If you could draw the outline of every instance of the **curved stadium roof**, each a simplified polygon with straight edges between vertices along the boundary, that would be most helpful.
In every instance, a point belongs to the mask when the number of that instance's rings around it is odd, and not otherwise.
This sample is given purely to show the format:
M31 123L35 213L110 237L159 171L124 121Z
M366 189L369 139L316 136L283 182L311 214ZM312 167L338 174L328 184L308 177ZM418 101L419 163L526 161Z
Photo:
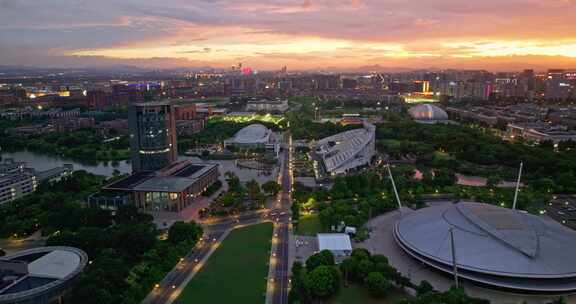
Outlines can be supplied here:
M373 153L375 130L374 124L365 123L363 128L355 129L347 131L319 140L316 144L315 153L320 156L327 171L331 172L340 170L344 171L347 169L359 166L369 162Z
M263 144L268 142L271 134L271 131L262 124L252 124L245 127L236 133L234 137L234 142L240 144L257 144L261 143Z
M434 105L428 104L421 104L413 107L408 110L409 115L416 120L436 120L434 121L443 120L448 120L448 116L446 112L442 109Z
M396 223L394 232L397 242L408 254L430 266L445 272L452 273L452 262L449 231L453 227L458 268L461 276L467 279L496 287L518 290L544 292L563 292L576 290L576 232L569 229L551 220L513 210L490 205L470 202L425 208L406 215Z
M51 298L55 295L61 293L65 290L72 280L78 276L88 263L88 257L86 253L80 249L69 247L40 247L21 251L14 254L0 258L0 261L4 261L26 263L27 273L18 273L14 275L17 280L4 282L2 279L4 274L0 271L0 303L39 303Z

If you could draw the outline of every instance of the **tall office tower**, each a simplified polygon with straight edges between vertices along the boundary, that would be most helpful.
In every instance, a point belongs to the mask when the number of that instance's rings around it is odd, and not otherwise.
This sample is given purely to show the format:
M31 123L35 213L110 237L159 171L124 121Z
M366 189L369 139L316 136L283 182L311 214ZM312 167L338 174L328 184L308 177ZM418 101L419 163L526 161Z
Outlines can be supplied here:
M534 71L530 69L527 69L518 75L517 89L516 96L526 97L528 100L532 100L534 96L535 88L535 76Z
M546 84L546 98L554 100L563 100L569 98L571 86L566 76L566 71L561 69L550 69L548 72L548 78Z
M171 164L177 160L177 149L175 115L174 106L168 102L151 102L134 104L130 107L129 116L129 121L132 161L132 168L134 173L145 171L153 171L161 169Z
M106 92L99 90L90 90L92 91L88 91L86 96L87 98L87 103L90 108L97 109L101 109L107 106L108 104L108 98Z

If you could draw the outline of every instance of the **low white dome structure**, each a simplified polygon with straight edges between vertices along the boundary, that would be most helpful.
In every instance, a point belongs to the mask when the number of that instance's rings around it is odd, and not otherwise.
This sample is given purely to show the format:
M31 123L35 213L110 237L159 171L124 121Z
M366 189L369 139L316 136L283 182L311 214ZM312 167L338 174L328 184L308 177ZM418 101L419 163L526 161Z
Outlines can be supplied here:
M434 105L428 104L420 104L409 109L408 112L412 119L419 121L444 121L448 120L448 114L442 109Z
M261 148L278 153L280 147L279 140L278 136L273 131L269 129L265 126L261 124L252 124L245 127L236 133L233 138L224 141L225 146L229 147L246 148Z
M252 124L245 127L236 133L233 139L234 143L239 144L260 144L267 143L272 133L273 132L261 124Z

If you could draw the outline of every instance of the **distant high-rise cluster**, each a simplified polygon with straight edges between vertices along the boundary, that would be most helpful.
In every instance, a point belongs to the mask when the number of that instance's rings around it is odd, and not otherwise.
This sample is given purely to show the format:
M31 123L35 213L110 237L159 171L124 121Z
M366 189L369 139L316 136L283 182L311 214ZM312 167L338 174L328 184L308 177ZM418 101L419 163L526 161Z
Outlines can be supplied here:
M420 102L473 100L484 101L508 99L522 102L538 100L565 101L576 99L576 70L562 69L552 69L545 71L537 71L530 69L517 72L490 72L483 70L423 70L404 72L351 72L347 73L309 72L290 72L285 65L274 71L257 71L240 63L228 69L191 72L172 72L146 73L128 76L124 79L118 80L113 78L88 81L67 77L57 78L47 81L42 78L26 78L20 83L0 84L0 105L15 106L30 106L34 108L67 107L87 107L94 110L101 110L111 107L124 106L153 100L203 98L250 95L256 95L274 98L296 95L328 96L332 99L381 100L385 96L397 96L409 103Z

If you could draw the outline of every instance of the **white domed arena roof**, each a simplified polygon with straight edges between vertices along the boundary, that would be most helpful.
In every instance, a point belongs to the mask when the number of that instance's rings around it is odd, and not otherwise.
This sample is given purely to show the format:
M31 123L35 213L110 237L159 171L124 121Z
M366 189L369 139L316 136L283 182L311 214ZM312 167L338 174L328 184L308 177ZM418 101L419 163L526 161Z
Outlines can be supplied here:
M236 133L234 137L234 143L246 144L259 143L264 143L268 142L271 132L268 128L261 124L252 124L245 127Z
M449 232L453 229L458 268L462 277L481 283L504 288L533 291L554 292L575 291L576 285L576 232L565 227L552 220L528 214L518 211L480 203L463 202L461 203L425 208L406 215L397 222L394 233L398 243L407 253L428 265L446 272L452 273L452 259Z
M429 104L420 104L409 109L408 112L411 117L416 120L448 120L448 114L442 109L436 106Z

